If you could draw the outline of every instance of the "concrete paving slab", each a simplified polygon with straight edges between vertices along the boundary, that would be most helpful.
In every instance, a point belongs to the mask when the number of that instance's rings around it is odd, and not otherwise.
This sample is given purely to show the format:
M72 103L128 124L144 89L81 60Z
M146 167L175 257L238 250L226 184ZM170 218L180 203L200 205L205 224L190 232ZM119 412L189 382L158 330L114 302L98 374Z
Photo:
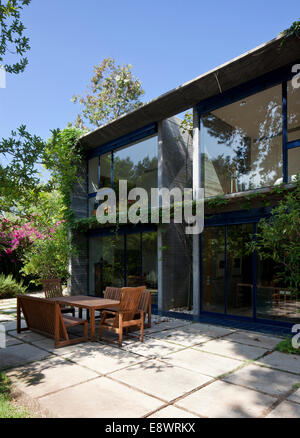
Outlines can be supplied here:
M15 338L6 334L5 340L6 346L7 347L9 347L13 345L22 344L23 342L22 340L18 339Z
M248 387L251 389L258 390L271 395L281 395L292 389L294 384L298 382L298 377L287 373L255 365L249 365L239 370L238 370L224 379L225 381Z
M205 343L199 346L192 347L193 348L220 355L230 357L234 359L243 361L256 359L266 353L266 349L263 348L250 346L226 340L221 339L217 339Z
M166 401L170 401L185 394L198 387L203 385L211 380L211 377L205 376L193 371L172 366L172 365L159 361L150 360L111 374L112 378L127 384L149 394L160 398Z
M123 345L123 349L132 353L138 354L145 357L163 357L173 352L178 351L185 347L167 342L161 340L150 338L145 338L144 342L140 342L135 339L126 340Z
M148 418L199 418L199 417L179 408L178 408L174 406L167 406L167 407L160 410L149 416Z
M180 345L189 347L212 339L212 338L202 334L184 329L184 328L179 328L166 331L159 332L155 332L145 336L149 337L162 340Z
M299 403L300 405L300 387L299 389L287 398L287 400ZM299 381L298 383L300 383Z
M140 356L113 346L98 342L89 342L65 347L57 349L54 348L53 342L47 339L46 340L37 342L34 345L47 349L50 352L62 357L67 358L82 366L84 366L101 374L106 374L140 362L145 360L145 358Z
M62 418L66 417L77 418L134 418L141 417L159 408L164 403L154 398L146 395L104 377L100 377L97 379L68 388L62 390L56 393L40 398L39 402L42 408L47 409L54 416Z
M274 403L275 399L271 396L262 394L252 390L220 381L217 381L191 394L177 402L176 406L185 408L199 415L212 418L247 418L258 417L262 415L266 409L270 407Z
M8 321L13 321L15 320L15 316L13 315L6 314L2 313L1 315L0 313L0 323Z
M6 373L18 390L23 391L27 396L35 398L43 396L50 393L56 392L64 388L87 381L91 379L99 377L97 373L82 367L76 364L57 357L53 357L46 360L32 363L26 366L20 367Z
M16 331L16 329L17 325L16 320L12 320L14 321L4 322L3 325L5 326L5 330L8 332L9 331ZM24 319L22 319L21 322L21 328L25 328L26 327L26 323Z
M278 343L282 341L282 338L277 337L273 336L268 336L257 333L242 331L238 331L231 334L225 340L230 340L248 345L255 346L272 350Z
M4 349L0 349L0 369L5 369L9 367L18 366L27 363L43 359L49 357L50 353L44 351L36 347L29 344L21 343L23 344L14 345Z
M300 405L289 401L283 401L283 402L279 404L276 408L267 415L266 418L295 418L299 419L300 417Z
M234 359L223 357L217 357L213 354L202 352L192 348L190 348L171 354L163 358L163 361L167 363L194 371L208 376L215 377L219 376L235 369L241 365L240 361Z
M10 336L12 336L18 339L22 340L26 342L30 342L31 343L39 340L43 340L48 339L48 338L40 334L30 331L30 330L19 333L15 330L9 332Z
M227 328L220 326L216 326L208 324L198 323L192 323L191 325L187 327L187 330L201 334L214 338L217 337L225 336L233 333L237 330L233 329Z
M158 322L153 322L151 327L145 329L145 334L146 334L167 330L178 327L188 326L192 325L190 321L181 320L179 319L175 319L173 320Z
M276 351L258 360L258 364L259 363L270 366L270 367L298 374L300 375L300 355L287 354Z

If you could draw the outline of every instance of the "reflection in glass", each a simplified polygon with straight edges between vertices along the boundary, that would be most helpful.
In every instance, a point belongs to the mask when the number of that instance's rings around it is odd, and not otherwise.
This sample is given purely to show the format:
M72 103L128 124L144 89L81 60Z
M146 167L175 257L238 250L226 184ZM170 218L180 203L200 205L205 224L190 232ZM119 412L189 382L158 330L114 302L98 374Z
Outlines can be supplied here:
M296 147L298 148L289 149L288 152L288 180L289 182L297 180L296 179L296 175L300 173L300 147Z
M141 236L140 232L135 234L128 234L126 237L126 265L127 281L126 285L131 287L132 286L136 286L141 285Z
M252 255L246 255L246 244L252 240L252 224L228 225L227 227L226 240L226 282L227 304L227 313L230 314L252 317L252 296L253 288L252 265Z
M147 290L151 290L152 299L152 303L157 304L158 281L157 264L157 232L147 232L142 234L142 284L146 286Z
M258 271L257 294L256 298L257 306L257 317L267 319L282 320L296 322L300 322L300 297L293 294L286 286L283 281L278 279L278 273L280 270L277 264L269 258L265 260L259 260L258 267Z
M89 193L93 193L97 191L99 183L98 178L98 169L99 157L91 158L88 162L88 189Z
M103 188L111 188L111 154L110 152L108 153L100 156L100 187Z
M300 89L292 87L292 81L288 81L287 88L287 107L288 117L287 115L288 121L288 142L300 139Z
M202 164L204 171L205 196L208 197L252 189L280 183L282 179L282 98L281 86L276 86L208 113L202 116L201 133L203 153L202 158Z
M202 234L202 270L201 274L202 288L202 309L209 312L224 313L224 290L225 268L225 231L224 227L207 227Z
M89 248L89 289L91 295L102 296L104 291L107 286L124 287L124 236L97 236L90 239Z
M149 196L151 188L157 187L157 135L130 146L127 146L114 152L113 160L114 188L118 198L119 180L128 180L128 191L135 187L140 187L146 189Z

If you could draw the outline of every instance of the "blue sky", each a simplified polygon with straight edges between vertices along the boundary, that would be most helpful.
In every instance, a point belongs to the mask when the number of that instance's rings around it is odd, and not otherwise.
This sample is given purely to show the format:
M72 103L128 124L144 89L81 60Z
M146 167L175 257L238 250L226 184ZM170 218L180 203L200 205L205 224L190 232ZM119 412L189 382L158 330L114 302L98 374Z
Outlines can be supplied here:
M31 132L45 139L50 136L50 129L64 128L69 121L74 121L79 108L70 101L73 94L83 93L92 75L93 66L100 63L105 57L111 56L120 64L129 63L133 65L133 73L142 81L145 92L144 100L147 101L272 38L299 18L299 0L291 0L284 2L278 0L252 1L229 0L223 1L179 0L42 0L32 0L30 6L24 9L22 16L30 41L31 49L28 53L29 65L24 73L17 75L8 75L6 89L0 89L0 137L7 137L11 130L24 123Z

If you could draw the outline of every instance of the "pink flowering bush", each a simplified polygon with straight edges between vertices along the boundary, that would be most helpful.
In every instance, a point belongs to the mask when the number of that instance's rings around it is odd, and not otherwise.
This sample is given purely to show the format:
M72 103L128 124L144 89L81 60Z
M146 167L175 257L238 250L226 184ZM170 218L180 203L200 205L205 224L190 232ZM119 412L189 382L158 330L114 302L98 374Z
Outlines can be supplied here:
M37 214L23 219L14 217L10 218L0 218L0 264L1 270L7 274L12 273L16 278L20 278L21 272L24 273L23 269L29 262L28 258L35 254L35 248L41 248L42 242L44 247L49 246L53 247L53 243L59 239L57 237L58 233L62 248L65 244L68 247L67 233L64 220L58 220L52 225L47 224ZM32 268L26 275L31 275L36 276L41 274ZM60 273L66 272L60 268ZM58 252L61 249L57 248ZM54 255L51 257L55 259ZM49 262L46 264L49 266ZM67 261L65 267L67 266Z

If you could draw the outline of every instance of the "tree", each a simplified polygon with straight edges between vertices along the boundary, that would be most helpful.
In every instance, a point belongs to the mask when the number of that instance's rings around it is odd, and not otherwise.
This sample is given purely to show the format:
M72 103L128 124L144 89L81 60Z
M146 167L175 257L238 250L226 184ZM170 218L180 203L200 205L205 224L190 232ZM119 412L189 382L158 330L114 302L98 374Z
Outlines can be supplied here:
M256 250L259 256L262 260L267 259L273 260L278 266L277 275L277 281L287 287L297 295L300 293L300 175L298 175L295 189L285 194L283 198L276 207L272 209L271 215L270 219L262 218L258 224L257 238L248 245L249 252Z
M29 42L29 38L24 36L24 32L25 28L20 19L20 12L24 6L28 6L31 0L7 0L5 4L0 4L0 27L1 31L0 36L0 66L8 58L7 54L16 55L18 56L17 62L11 63L5 63L4 67L7 72L17 74L24 71L28 61L24 54L30 49Z
M78 115L75 124L76 127L83 128L85 121L89 123L90 127L98 127L142 105L140 98L144 93L141 83L138 79L133 76L131 71L132 67L130 64L121 66L115 64L115 60L111 58L105 58L100 65L94 66L94 75L91 79L91 84L87 87L91 91L86 91L85 96L78 95L73 97L72 100L75 103L79 102L83 108L81 114Z
M11 137L7 139L2 138L0 142L0 185L1 189L0 200L0 212L9 211L16 206L18 202L34 198L40 184L40 178L37 166L41 159L44 151L45 145L42 139L36 135L32 135L26 130L26 126L22 125L15 131L11 131Z

